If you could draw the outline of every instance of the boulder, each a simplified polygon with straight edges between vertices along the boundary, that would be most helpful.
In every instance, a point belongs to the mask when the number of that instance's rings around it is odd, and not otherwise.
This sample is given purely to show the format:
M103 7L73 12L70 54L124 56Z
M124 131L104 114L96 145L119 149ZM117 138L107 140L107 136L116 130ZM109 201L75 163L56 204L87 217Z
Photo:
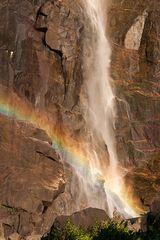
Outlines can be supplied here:
M76 226L81 227L84 229L86 229L94 225L95 223L104 221L109 220L109 218L104 210L93 208L88 208L74 213L70 216L60 216L55 219L54 226L57 226L63 228L68 221Z

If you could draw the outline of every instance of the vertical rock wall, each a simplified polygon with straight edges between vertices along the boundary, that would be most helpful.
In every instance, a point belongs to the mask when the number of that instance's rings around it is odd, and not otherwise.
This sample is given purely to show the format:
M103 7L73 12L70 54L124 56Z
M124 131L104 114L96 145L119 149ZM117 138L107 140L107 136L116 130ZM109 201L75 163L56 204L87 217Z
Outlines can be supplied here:
M63 125L74 138L75 133L80 130L82 123L82 119L78 105L82 74L81 68L82 48L81 39L83 35L82 12L81 5L74 1L51 1L14 0L10 1L1 1L0 6L0 27L1 31L0 36L0 83L1 93L5 91L9 99L13 93L18 95L21 100L29 104L33 108L46 113L53 123L57 131ZM39 239L44 233L48 231L58 213L63 210L63 206L60 206L60 200L56 200L64 190L64 174L62 164L50 145L51 141L45 133L41 134L41 130L36 128L36 126L31 127L28 123L18 123L15 119L11 121L7 118L1 116L0 147L0 184L1 188L0 199L0 222L2 225L0 238L15 237L14 233L18 234L28 239L32 234L35 239ZM60 209L54 208L57 203ZM73 175L70 169L69 174ZM31 132L37 132L37 135ZM73 177L69 175L68 179Z
M156 193L158 188L159 170L160 142L160 96L159 55L159 38L160 30L159 26L160 16L160 6L158 1L120 1L114 0L109 13L109 27L111 43L113 51L112 58L112 64L111 73L116 87L117 95L118 114L117 119L117 137L118 143L117 148L120 159L125 166L130 166L131 170L127 177L127 181L129 185L133 185L134 191L139 198L143 199L145 205L149 204Z

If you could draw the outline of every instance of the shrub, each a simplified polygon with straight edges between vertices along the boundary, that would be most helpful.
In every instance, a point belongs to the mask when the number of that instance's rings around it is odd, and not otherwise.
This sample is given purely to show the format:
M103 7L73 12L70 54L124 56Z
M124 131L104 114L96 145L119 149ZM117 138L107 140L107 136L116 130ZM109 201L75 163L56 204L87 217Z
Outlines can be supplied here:
M114 221L109 221L111 222L103 222L105 223L95 225L91 230L92 239L95 240L130 240L135 239L133 233L128 231L128 230L124 225L123 223L119 223Z
M82 229L77 227L69 222L68 222L63 229L57 228L58 227L53 227L51 231L47 237L43 240L92 240L92 239L89 233L88 233Z
M92 239L89 233L86 232L82 229L81 229L70 223L67 223L64 229L65 240L92 240Z
M160 240L160 214L157 214L157 216L153 216L152 214L148 214L147 223L147 225L148 229L146 233L138 232L134 233L128 230L123 223L118 222L120 221L112 220L108 222L97 223L92 227L86 231L68 222L63 229L58 228L56 227L52 227L51 231L48 235L47 237L43 238L43 240Z

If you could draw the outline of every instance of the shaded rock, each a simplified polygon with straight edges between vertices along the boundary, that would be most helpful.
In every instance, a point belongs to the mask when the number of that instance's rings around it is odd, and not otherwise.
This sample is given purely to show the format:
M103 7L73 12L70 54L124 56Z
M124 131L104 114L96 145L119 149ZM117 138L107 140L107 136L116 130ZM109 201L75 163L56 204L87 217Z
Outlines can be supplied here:
M151 203L150 209L152 214L154 215L159 214L160 210L160 193L157 193L155 197L153 199Z
M67 222L69 222L79 227L86 229L92 226L97 222L105 221L109 219L105 211L100 209L89 208L75 213L70 216L60 216L55 219L54 226L57 226L63 228Z
M147 232L147 215L144 215L144 216L136 218L130 219L128 219L125 223L125 224L127 227L129 231L136 232Z

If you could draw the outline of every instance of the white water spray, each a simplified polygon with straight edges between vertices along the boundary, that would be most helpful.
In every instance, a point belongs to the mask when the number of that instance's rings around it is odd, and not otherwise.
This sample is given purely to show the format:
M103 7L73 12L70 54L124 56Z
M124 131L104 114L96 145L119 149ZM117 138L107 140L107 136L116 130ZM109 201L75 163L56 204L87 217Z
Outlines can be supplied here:
M118 159L116 149L116 140L114 130L116 111L115 101L115 97L111 85L111 80L109 72L111 50L108 41L106 37L106 0L85 0L86 2L87 11L92 27L92 33L90 37L90 41L87 47L90 48L90 55L85 57L85 72L86 84L88 99L88 111L87 115L86 120L91 127L92 131L94 131L99 138L102 139L106 146L107 146L109 158L109 164L107 172L104 173L103 169L104 165L100 167L100 164L92 160L91 166L94 173L94 168L101 173L105 181L104 187L105 189L110 216L112 216L115 209L121 213L126 217L135 215L133 211L123 199L123 179L122 175L120 171ZM105 164L107 165L107 160Z

